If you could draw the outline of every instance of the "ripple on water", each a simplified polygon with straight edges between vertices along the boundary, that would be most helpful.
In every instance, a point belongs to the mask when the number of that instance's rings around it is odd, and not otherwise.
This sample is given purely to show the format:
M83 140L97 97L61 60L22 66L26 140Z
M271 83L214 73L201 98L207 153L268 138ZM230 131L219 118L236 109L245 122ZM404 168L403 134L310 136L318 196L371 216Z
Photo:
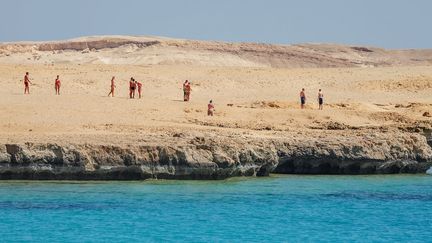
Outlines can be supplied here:
M378 200L393 201L412 200L430 202L432 202L432 195L428 194L414 194L400 193L378 192L352 191L354 192L347 191L345 192L335 193L323 194L324 197L344 198L347 199L370 200Z

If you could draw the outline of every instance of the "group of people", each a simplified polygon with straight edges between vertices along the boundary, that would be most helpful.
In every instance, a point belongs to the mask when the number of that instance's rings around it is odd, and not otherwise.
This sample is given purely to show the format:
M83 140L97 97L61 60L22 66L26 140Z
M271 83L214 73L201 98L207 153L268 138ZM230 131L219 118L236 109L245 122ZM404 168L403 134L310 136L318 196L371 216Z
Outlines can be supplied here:
M306 93L304 88L303 87L300 93L300 97L301 109L304 109L306 104ZM323 110L324 98L324 97L323 93L321 89L319 89L318 94L318 103L319 107L318 108L319 110Z
M138 92L139 99L140 97L141 99L142 83L137 81L132 77L131 78L129 82L129 95L132 100L133 98L134 100L136 91Z
M24 94L30 94L30 84L32 84L32 83L29 76L29 72L26 72L24 79ZM57 76L54 83L55 93L56 95L60 95L60 91L61 83L59 75L57 75Z
M135 99L136 90L138 93L138 97L141 98L142 94L142 83L137 81L132 76L129 82L129 95L130 99ZM187 79L183 84L184 101L186 102L190 100L191 90L191 84ZM29 72L26 72L24 79L24 94L30 94L29 86L33 83L30 81ZM301 109L304 109L306 104L306 93L303 87L300 93L300 99ZM319 89L318 93L318 97L319 110L323 110L324 97L323 93L321 89ZM60 91L61 85L60 77L61 76L57 75L54 85L55 87L55 91L56 95L60 95ZM110 93L109 91L108 96L114 97L116 85L115 84L115 76L113 76L111 80ZM208 116L214 116L215 107L211 99L208 104L208 113L207 111Z
M136 80L132 77L131 76L129 83L129 95L130 99L134 99L135 97L136 92L138 92L138 98L141 98L142 96L142 83ZM110 91L108 94L108 98L109 96L114 97L115 95L115 87L116 89L115 80L115 76L113 76L111 80Z
M191 99L190 98L191 92L192 90L190 81L186 80L183 84L183 87L184 101L187 102ZM210 100L207 107L208 107L207 113L209 117L214 115L215 108L212 100Z

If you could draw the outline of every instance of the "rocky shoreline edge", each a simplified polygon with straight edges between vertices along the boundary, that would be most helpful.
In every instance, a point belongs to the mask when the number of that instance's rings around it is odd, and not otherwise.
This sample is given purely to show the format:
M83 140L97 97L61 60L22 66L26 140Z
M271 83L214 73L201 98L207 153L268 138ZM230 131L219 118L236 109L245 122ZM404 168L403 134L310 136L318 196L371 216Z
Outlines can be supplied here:
M324 134L313 136L296 136L292 135L276 136L247 137L223 135L193 134L174 134L160 144L156 142L112 145L100 143L26 143L6 143L0 146L0 180L123 180L166 179L199 179L206 180L223 179L239 176L266 176L271 173L288 174L333 174L337 175L419 173L425 173L432 165L432 150L425 136L416 133L402 132L379 133L369 132L347 135Z

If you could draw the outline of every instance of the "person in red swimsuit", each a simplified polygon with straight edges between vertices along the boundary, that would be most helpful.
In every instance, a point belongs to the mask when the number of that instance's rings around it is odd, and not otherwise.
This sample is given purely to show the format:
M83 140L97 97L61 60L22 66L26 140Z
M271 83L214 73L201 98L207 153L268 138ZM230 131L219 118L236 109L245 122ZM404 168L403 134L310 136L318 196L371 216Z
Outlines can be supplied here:
M185 92L185 96L184 101L188 101L190 100L191 88L191 83L189 81L185 84L184 88Z
M29 89L29 84L33 84L32 83L29 78L29 72L26 72L24 79L24 86L25 84L24 94L30 94Z
M142 83L137 81L135 81L139 97L141 100L141 96L142 92L141 94L142 87Z
M129 83L130 97L131 99L135 98L135 92L136 86L135 81L133 77L132 76Z
M210 100L208 106L208 116L213 116L214 112L214 108L215 108L213 104L212 100Z
M108 98L111 94L112 96L113 97L114 97L114 93L116 85L115 87L115 76L113 76L111 80L111 89L108 95Z
M55 81L55 87L56 95L60 95L60 90L61 82L59 78L59 75L57 75L57 77Z

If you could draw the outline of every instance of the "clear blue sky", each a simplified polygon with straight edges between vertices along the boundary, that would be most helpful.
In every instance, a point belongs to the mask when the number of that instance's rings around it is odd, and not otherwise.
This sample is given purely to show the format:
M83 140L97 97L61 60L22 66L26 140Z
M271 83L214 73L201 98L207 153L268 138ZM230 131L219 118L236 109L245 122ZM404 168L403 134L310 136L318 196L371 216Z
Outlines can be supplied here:
M56 40L91 35L119 34L124 35L153 35L192 39L276 43L289 44L293 43L316 42L369 45L391 48L432 48L432 0L252 0L117 0L0 0L0 41L37 40Z

